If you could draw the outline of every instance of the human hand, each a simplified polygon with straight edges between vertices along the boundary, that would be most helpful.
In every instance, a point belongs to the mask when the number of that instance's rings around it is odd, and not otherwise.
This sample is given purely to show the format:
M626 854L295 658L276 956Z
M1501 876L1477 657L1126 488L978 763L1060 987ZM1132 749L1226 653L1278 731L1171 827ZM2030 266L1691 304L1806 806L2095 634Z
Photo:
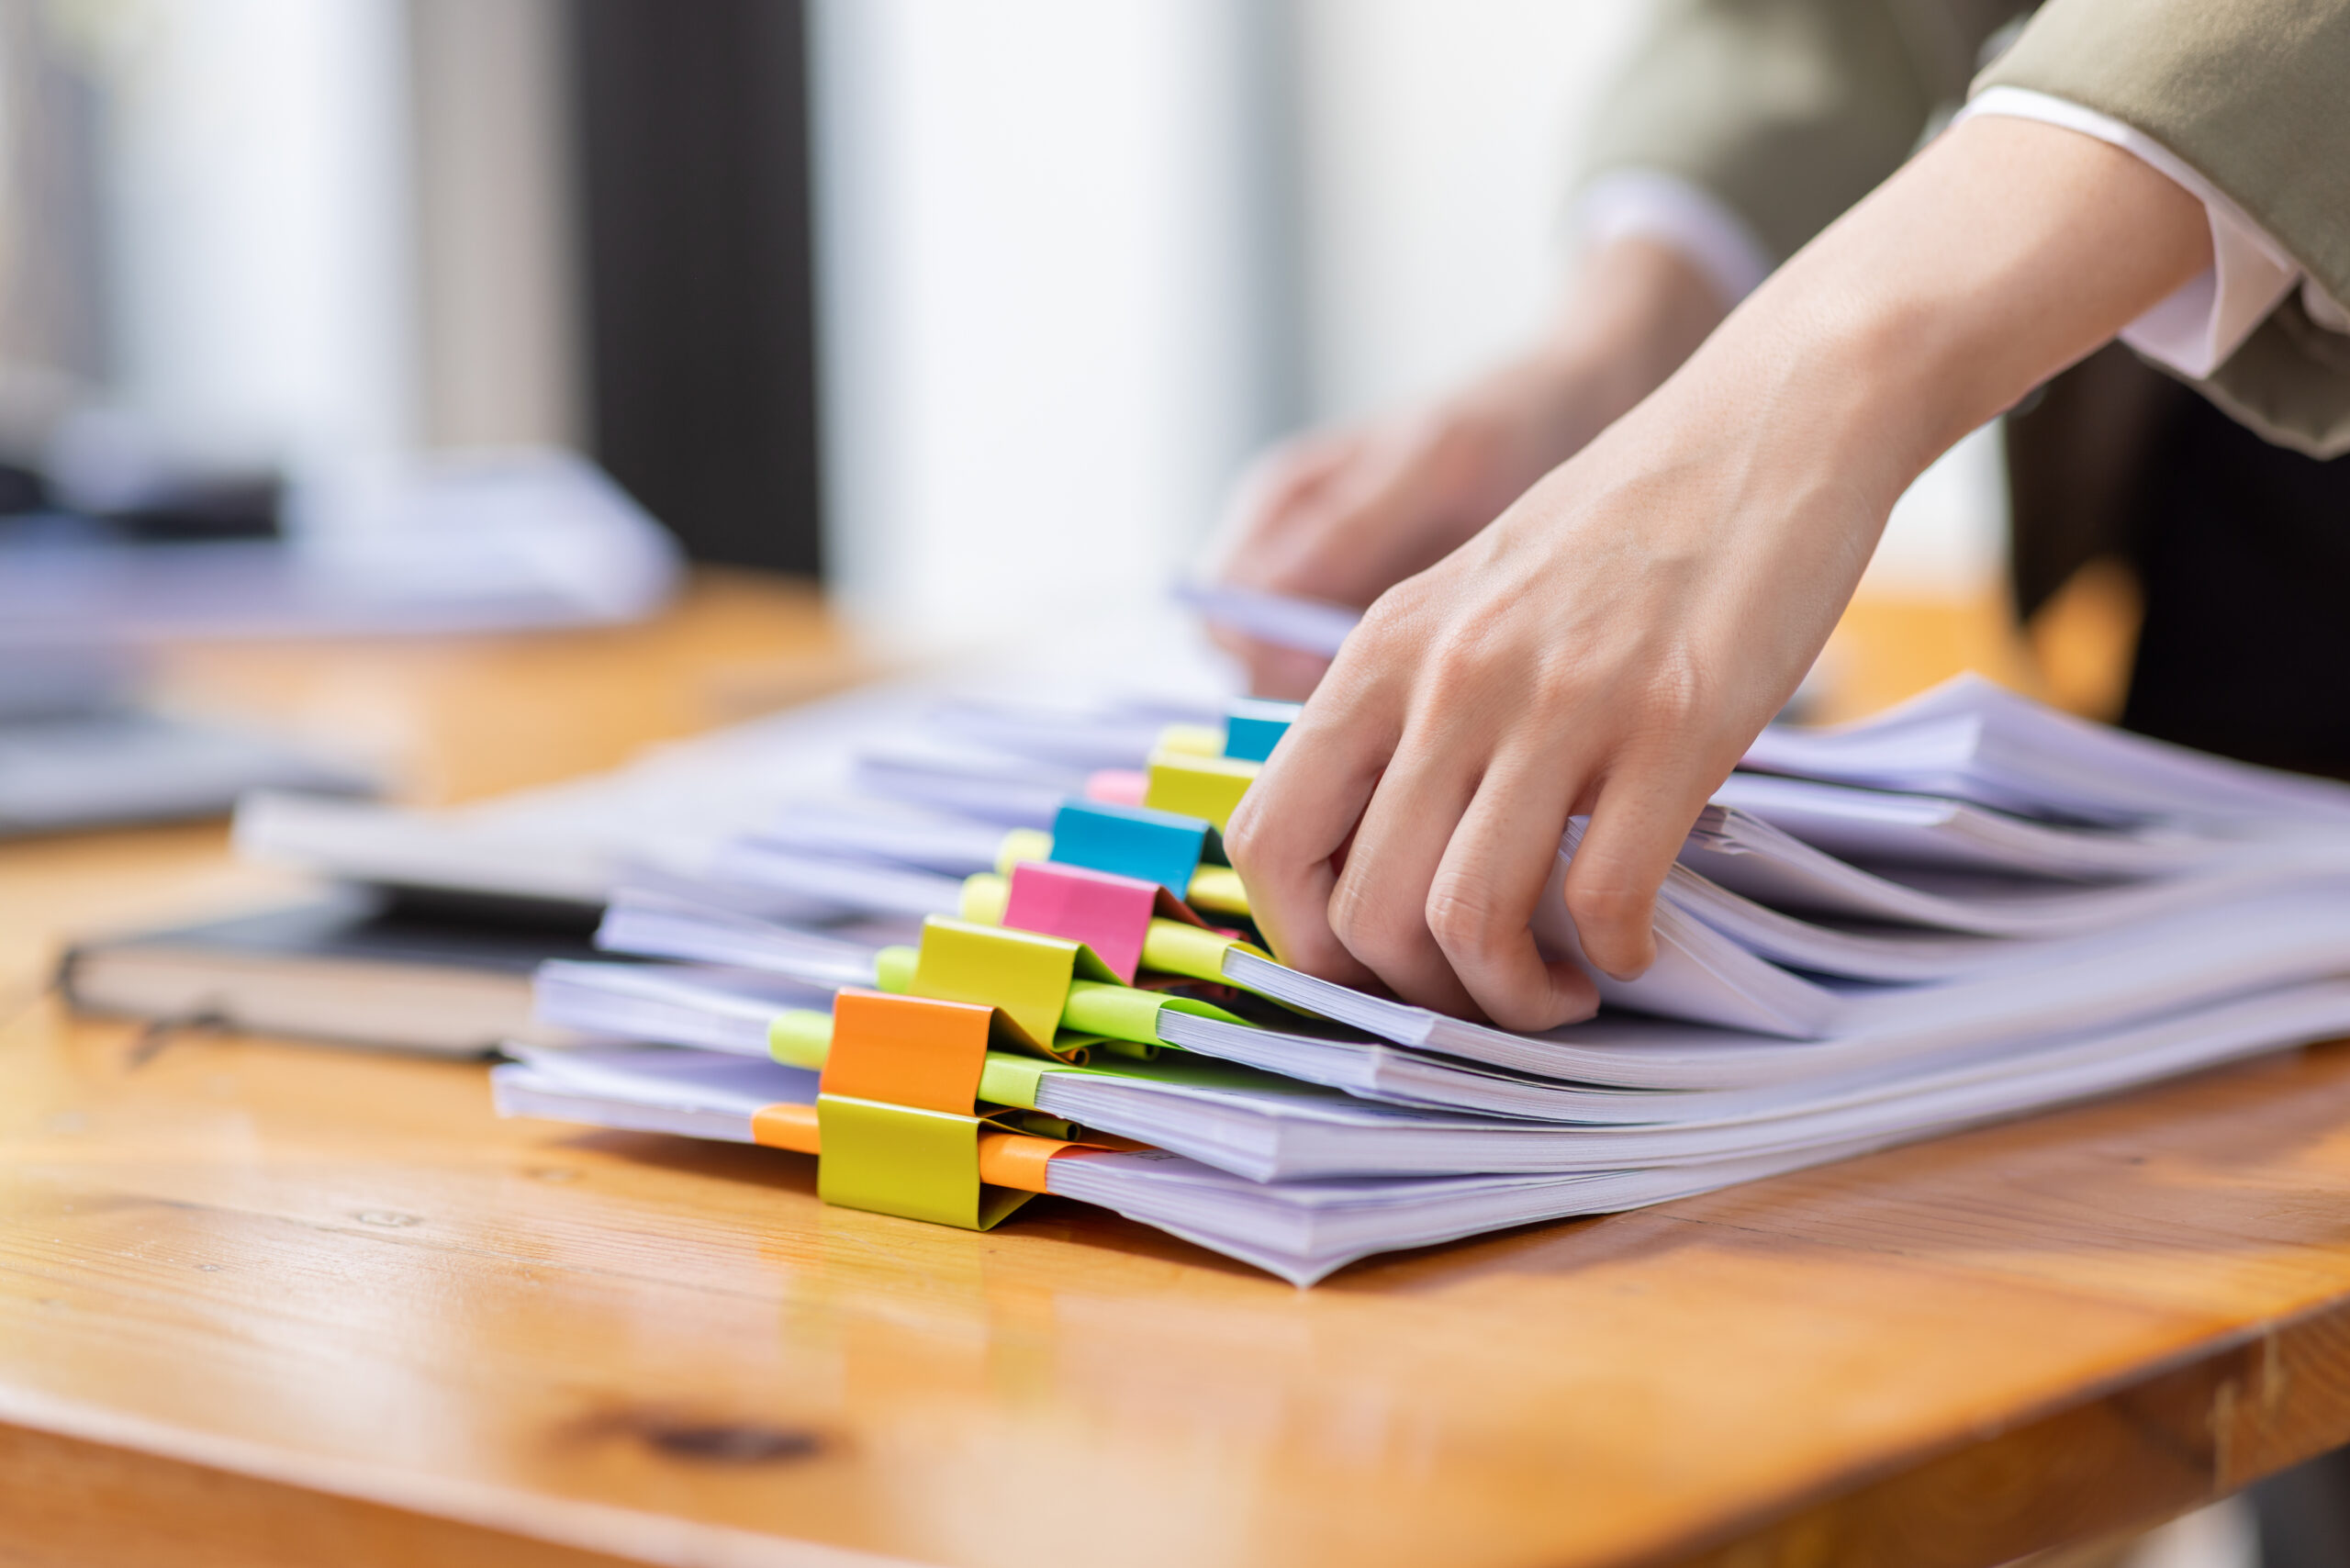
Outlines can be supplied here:
M1855 585L1895 498L1947 445L2192 277L2209 260L2209 232L2196 200L2128 154L2054 127L1985 118L1954 130L1780 272L1666 386L1448 556L1378 599L1236 812L1225 839L1259 924L1282 961L1346 984L1383 986L1418 1004L1534 1031L1590 1014L1597 1001L1587 975L1539 951L1528 925L1570 815L1591 817L1563 893L1586 959L1614 976L1636 976L1653 959L1653 897L1706 799L1803 676Z
M1719 319L1726 307L1704 274L1673 250L1646 240L1626 238L1596 252L1581 269L1554 325L1530 351L1424 409L1348 428L1310 433L1274 448L1242 478L1228 516L1214 575L1226 583L1360 609L1396 583L1434 565L1500 514L1541 476L1569 456L1662 381ZM1218 640L1244 659L1258 695L1299 699L1312 690L1327 661L1219 629Z

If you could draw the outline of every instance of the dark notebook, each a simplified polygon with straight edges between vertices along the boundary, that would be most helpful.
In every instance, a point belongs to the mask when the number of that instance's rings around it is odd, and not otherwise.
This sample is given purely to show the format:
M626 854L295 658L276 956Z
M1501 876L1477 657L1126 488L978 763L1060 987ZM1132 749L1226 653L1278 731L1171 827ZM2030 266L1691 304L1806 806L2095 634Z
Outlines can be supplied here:
M215 922L123 935L78 944L64 956L60 982L72 1005L89 1012L207 1025L245 1031L465 1056L486 1054L509 1038L544 1039L531 1021L531 979L540 962L553 958L597 958L583 924L526 924L493 910L412 903L379 890L354 889L303 903Z

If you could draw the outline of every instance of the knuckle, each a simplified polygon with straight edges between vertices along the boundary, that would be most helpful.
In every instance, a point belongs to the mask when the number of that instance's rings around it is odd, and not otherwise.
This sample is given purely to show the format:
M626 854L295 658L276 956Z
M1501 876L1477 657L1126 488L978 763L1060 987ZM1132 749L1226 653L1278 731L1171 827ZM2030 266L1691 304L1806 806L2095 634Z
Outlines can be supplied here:
M1579 930L1609 927L1639 922L1645 915L1650 902L1644 893L1622 882L1603 882L1582 886L1570 886L1566 895L1567 907Z
M1448 478L1479 476L1494 465L1506 434L1498 419L1480 407L1459 409L1433 424L1425 434L1423 450L1429 464Z
M1410 951L1409 935L1392 916L1393 904L1371 894L1358 878L1342 876L1330 896L1327 913L1329 927L1341 945L1360 961L1383 975L1403 961Z
M1711 682L1698 662L1685 654L1671 654L1653 659L1645 678L1641 698L1645 727L1665 737L1684 736L1700 723L1708 709Z
M1268 863L1264 809L1260 803L1262 790L1254 789L1244 793L1221 836L1228 859L1245 881L1252 872L1261 872Z
M1427 929L1447 955L1456 958L1488 951L1511 935L1514 923L1507 912L1501 908L1491 888L1481 880L1449 875L1440 877L1430 891L1425 912Z
M1486 625L1472 620L1457 620L1421 640L1421 656L1432 694L1448 701L1487 701L1521 685L1527 674Z

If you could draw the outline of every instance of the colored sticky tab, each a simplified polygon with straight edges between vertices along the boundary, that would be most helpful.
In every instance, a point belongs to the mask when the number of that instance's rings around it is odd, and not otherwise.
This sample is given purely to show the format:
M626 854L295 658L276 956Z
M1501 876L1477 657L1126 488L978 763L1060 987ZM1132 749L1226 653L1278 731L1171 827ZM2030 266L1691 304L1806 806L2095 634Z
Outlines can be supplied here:
M1163 726L1157 738L1153 751L1214 756L1226 754L1227 743L1225 732L1213 725L1178 722Z
M1246 917L1250 912L1247 891L1237 870L1228 866L1202 865L1194 873L1185 895L1185 902L1196 910Z
M1157 1019L1168 998L1164 993L1139 990L1126 985L1079 982L1071 986L1063 1018L1069 1028L1106 1038L1145 1044L1158 1043Z
M933 916L927 920L910 990L916 995L997 1008L1040 1047L1054 1039L1072 980L1113 980L1116 977L1095 954L1078 941Z
M786 1066L821 1071L828 1057L834 1025L832 1014L795 1008L778 1014L768 1022L769 1054L773 1059Z
M1173 1010L1237 1024L1245 1021L1228 1012L1203 1002L1132 987L1079 981L1072 986L1064 1018L1068 1027L1106 1039L1151 1046L1158 1044L1158 1018L1163 1011Z
M1006 910L1011 885L1004 875L981 871L965 879L958 901L957 913L960 919L982 924L1006 924Z
M1178 890L1186 890L1204 851L1211 824L1202 819L1144 807L1074 801L1064 803L1057 815L1052 838L1052 859L1058 863L1085 867Z
M1261 767L1258 762L1173 753L1157 753L1149 761L1149 783L1145 804L1153 809L1204 819L1221 832Z
M1084 799L1107 803L1140 807L1147 789L1147 775L1138 770L1110 768L1096 771L1089 775L1082 791Z
M1222 967L1225 951L1238 946L1255 954L1262 951L1238 938L1187 923L1154 920L1145 941L1142 961L1143 969L1226 984Z
M783 1103L765 1106L755 1112L752 1117L753 1141L758 1145L821 1155L821 1132L817 1106L809 1103Z
M969 1113L976 1101L994 1022L992 1007L961 1002L844 989L836 999L831 1044L822 1070L820 1092L943 1112Z
M1260 763L1269 759L1274 747L1303 711L1300 704L1244 698L1234 701L1227 710L1227 720L1222 754L1226 757Z
M978 1140L978 1163L982 1182L1038 1194L1046 1192L1046 1168L1052 1159L1080 1151L1082 1146L1071 1141L1016 1133L982 1131Z
M998 874L1008 877L1013 868L1023 861L1051 859L1053 853L1053 841L1050 834L1033 828L1016 827L1007 831L999 846L994 868Z
M894 993L903 993L911 991L919 959L919 951L916 947L895 945L878 949L875 960L877 989Z
M982 1118L826 1093L819 1095L817 1110L822 1145L818 1181L820 1197L831 1204L972 1229L990 1228L1025 1200L1026 1193L983 1186L979 1174L979 1145Z
M1162 886L1086 868L1047 863L1030 863L1015 869L1001 921L1005 926L1080 941L1093 950L1121 980L1132 982L1151 920L1163 917L1199 924L1198 917Z
M1055 1063L1037 1058L1004 1052L990 1053L983 1068L979 1097L983 1102L1034 1110L1044 1074L1057 1070Z

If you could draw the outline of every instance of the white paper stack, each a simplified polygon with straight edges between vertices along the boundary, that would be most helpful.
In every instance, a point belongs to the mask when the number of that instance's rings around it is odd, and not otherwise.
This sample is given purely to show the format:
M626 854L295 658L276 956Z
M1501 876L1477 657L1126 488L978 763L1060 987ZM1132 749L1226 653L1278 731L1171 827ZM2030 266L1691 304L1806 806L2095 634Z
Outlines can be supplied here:
M1224 1002L1246 1022L1165 1011L1158 1058L1037 1068L1024 1109L1153 1146L1156 1152L1056 1159L1051 1186L1305 1283L1356 1258L1534 1220L1638 1206L2350 1032L2350 787L2256 769L2070 720L1975 679L1960 679L1863 725L1765 734L1693 830L1657 908L1658 962L1637 981L1603 980L1600 1018L1539 1036L1518 1035L1337 986L1237 948L1225 958ZM1040 825L1095 769L1140 767L1168 711L1141 704L1043 705L956 700L862 732L845 775L865 795L785 805L707 846L698 869L610 894L600 945L656 962L550 964L537 985L544 1022L628 1044L568 1054L532 1053L496 1075L502 1108L622 1127L745 1140L760 1106L812 1100L816 1077L767 1059L778 1014L879 980L878 948L959 905L964 878L997 864L1012 830ZM1559 887L1583 833L1570 823L1534 927L1554 957L1578 952Z

